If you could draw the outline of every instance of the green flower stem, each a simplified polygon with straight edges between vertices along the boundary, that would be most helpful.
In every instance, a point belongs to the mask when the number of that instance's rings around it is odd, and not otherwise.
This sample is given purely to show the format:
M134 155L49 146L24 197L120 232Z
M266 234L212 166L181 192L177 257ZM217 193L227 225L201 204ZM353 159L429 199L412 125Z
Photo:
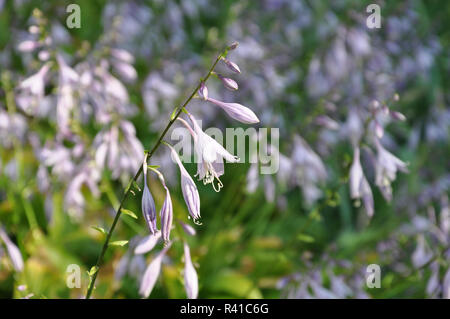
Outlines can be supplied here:
M131 191L133 183L137 181L142 172L143 162L137 172L128 184L121 200L112 224L105 239L102 249L98 258L94 269L96 269L91 278L86 295L86 299L89 299L93 291L98 272L112 235L117 224L121 214L121 210ZM201 82L205 82L209 79L217 64L226 54L228 50L228 48L218 56L206 75L198 84L184 103L176 110L175 115L171 117L167 125L159 137L156 143L148 154L147 159L150 159L161 144L165 135L184 109L195 96L197 92L200 88Z

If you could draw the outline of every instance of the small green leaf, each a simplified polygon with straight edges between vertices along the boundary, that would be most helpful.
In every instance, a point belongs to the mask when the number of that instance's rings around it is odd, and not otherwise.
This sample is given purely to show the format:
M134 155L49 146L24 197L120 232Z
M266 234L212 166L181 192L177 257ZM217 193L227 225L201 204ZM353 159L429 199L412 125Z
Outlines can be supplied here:
M88 275L91 277L98 271L99 267L97 266L92 266L90 270L88 271Z
M178 107L174 109L170 117L170 120L173 121L176 116L176 115L178 111Z
M138 219L138 217L135 213L130 210L122 208L121 211L122 213L131 217L135 219Z
M122 240L118 241L114 241L109 244L109 245L114 246L125 246L128 242L128 240Z
M135 180L133 180L133 186L140 191L141 191L141 189Z
M148 168L153 169L157 169L161 167L158 165L148 165Z
M106 235L107 233L104 228L97 226L92 226L90 227L100 232L101 233L105 234Z
M298 240L308 243L311 243L315 241L314 238L308 235L304 234L298 234L297 237Z

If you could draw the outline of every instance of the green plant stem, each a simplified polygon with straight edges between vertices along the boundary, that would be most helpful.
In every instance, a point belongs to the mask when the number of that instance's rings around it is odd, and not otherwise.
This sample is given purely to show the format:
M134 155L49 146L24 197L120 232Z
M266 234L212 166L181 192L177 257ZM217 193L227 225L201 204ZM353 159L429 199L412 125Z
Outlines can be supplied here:
M108 247L109 242L120 217L122 208L130 193L133 183L137 181L142 172L143 162L137 172L128 184L121 200L112 224L103 244L102 249L98 258L94 269L96 269L91 278L86 295L86 299L89 299L92 294L101 263ZM218 56L205 77L200 81L187 99L177 110L174 116L171 117L168 123L150 152L148 153L147 160L150 159L161 144L165 135L187 105L194 97L199 89L202 82L206 82L209 78L214 70L217 64L221 59L222 57L226 56L227 50L226 50Z

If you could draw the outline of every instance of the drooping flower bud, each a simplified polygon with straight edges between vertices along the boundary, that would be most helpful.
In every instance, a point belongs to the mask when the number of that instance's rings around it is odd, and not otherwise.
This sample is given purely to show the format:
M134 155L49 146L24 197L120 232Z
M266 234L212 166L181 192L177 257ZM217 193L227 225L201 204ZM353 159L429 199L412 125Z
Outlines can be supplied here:
M185 233L191 236L195 236L196 235L196 231L195 230L192 226L182 222L183 221L179 221L179 222L183 229Z
M188 244L184 241L184 252L185 266L184 273L185 289L187 294L187 298L190 299L196 299L198 295L198 277L196 271L194 267L191 259L190 252Z
M173 147L168 144L167 145L171 150L172 157L174 158L178 165L180 170L181 176L181 185L183 196L187 206L190 215L195 222L200 219L200 200L198 191L196 186L194 182L189 174L184 167L177 153Z
M143 168L144 176L144 187L142 199L142 212L147 223L149 229L152 234L155 234L157 230L156 219L156 210L154 201L149 189L147 185L147 164L145 159Z
M4 243L6 247L7 252L10 258L12 264L15 270L20 272L23 270L24 266L23 258L19 249L9 238L3 228L0 225L0 238Z
M208 98L208 101L220 107L231 117L243 123L249 124L258 123L259 119L258 118L253 111L246 107L240 104L236 103L228 103L216 100L212 98Z
M373 216L374 210L374 202L372 192L367 180L363 172L360 160L360 150L357 146L354 150L353 162L350 171L349 181L350 191L350 195L352 199L362 199L366 211L369 217Z
M239 43L240 42L234 41L229 47L228 45L228 50L234 50L238 47Z
M203 81L200 85L200 89L199 87L198 93L201 99L202 99L206 101L208 98L208 89Z
M222 59L227 67L233 72L237 73L241 73L240 69L236 63L232 62L225 58L222 58Z
M230 78L224 77L222 75L218 74L219 79L220 79L226 88L232 91L238 90L238 85L234 80Z
M159 276L161 267L162 260L170 246L170 244L164 248L152 261L148 266L143 276L141 283L139 292L141 296L147 298L150 294L153 289L156 282Z
M145 237L140 241L139 241L134 250L135 255L136 254L144 254L150 251L154 248L161 237L161 233L162 232L158 231L154 234L151 234Z
M384 129L380 123L376 120L375 120L374 124L374 128L376 136L380 139L383 137L384 133Z
M395 111L390 111L390 113L389 113L391 117L392 118L399 121L405 121L406 119L405 115L399 112Z
M160 212L161 224L161 230L163 239L166 244L170 241L170 232L172 227L173 217L173 207L170 193L168 188L166 185L163 175L157 171L156 171L161 182L166 191L166 197Z

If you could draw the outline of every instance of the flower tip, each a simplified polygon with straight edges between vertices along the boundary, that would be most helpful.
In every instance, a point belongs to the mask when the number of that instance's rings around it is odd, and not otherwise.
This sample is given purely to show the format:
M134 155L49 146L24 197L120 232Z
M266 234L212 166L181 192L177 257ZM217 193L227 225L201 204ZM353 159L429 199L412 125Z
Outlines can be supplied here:
M239 43L240 42L235 41L230 45L228 46L228 50L234 50L238 47Z

